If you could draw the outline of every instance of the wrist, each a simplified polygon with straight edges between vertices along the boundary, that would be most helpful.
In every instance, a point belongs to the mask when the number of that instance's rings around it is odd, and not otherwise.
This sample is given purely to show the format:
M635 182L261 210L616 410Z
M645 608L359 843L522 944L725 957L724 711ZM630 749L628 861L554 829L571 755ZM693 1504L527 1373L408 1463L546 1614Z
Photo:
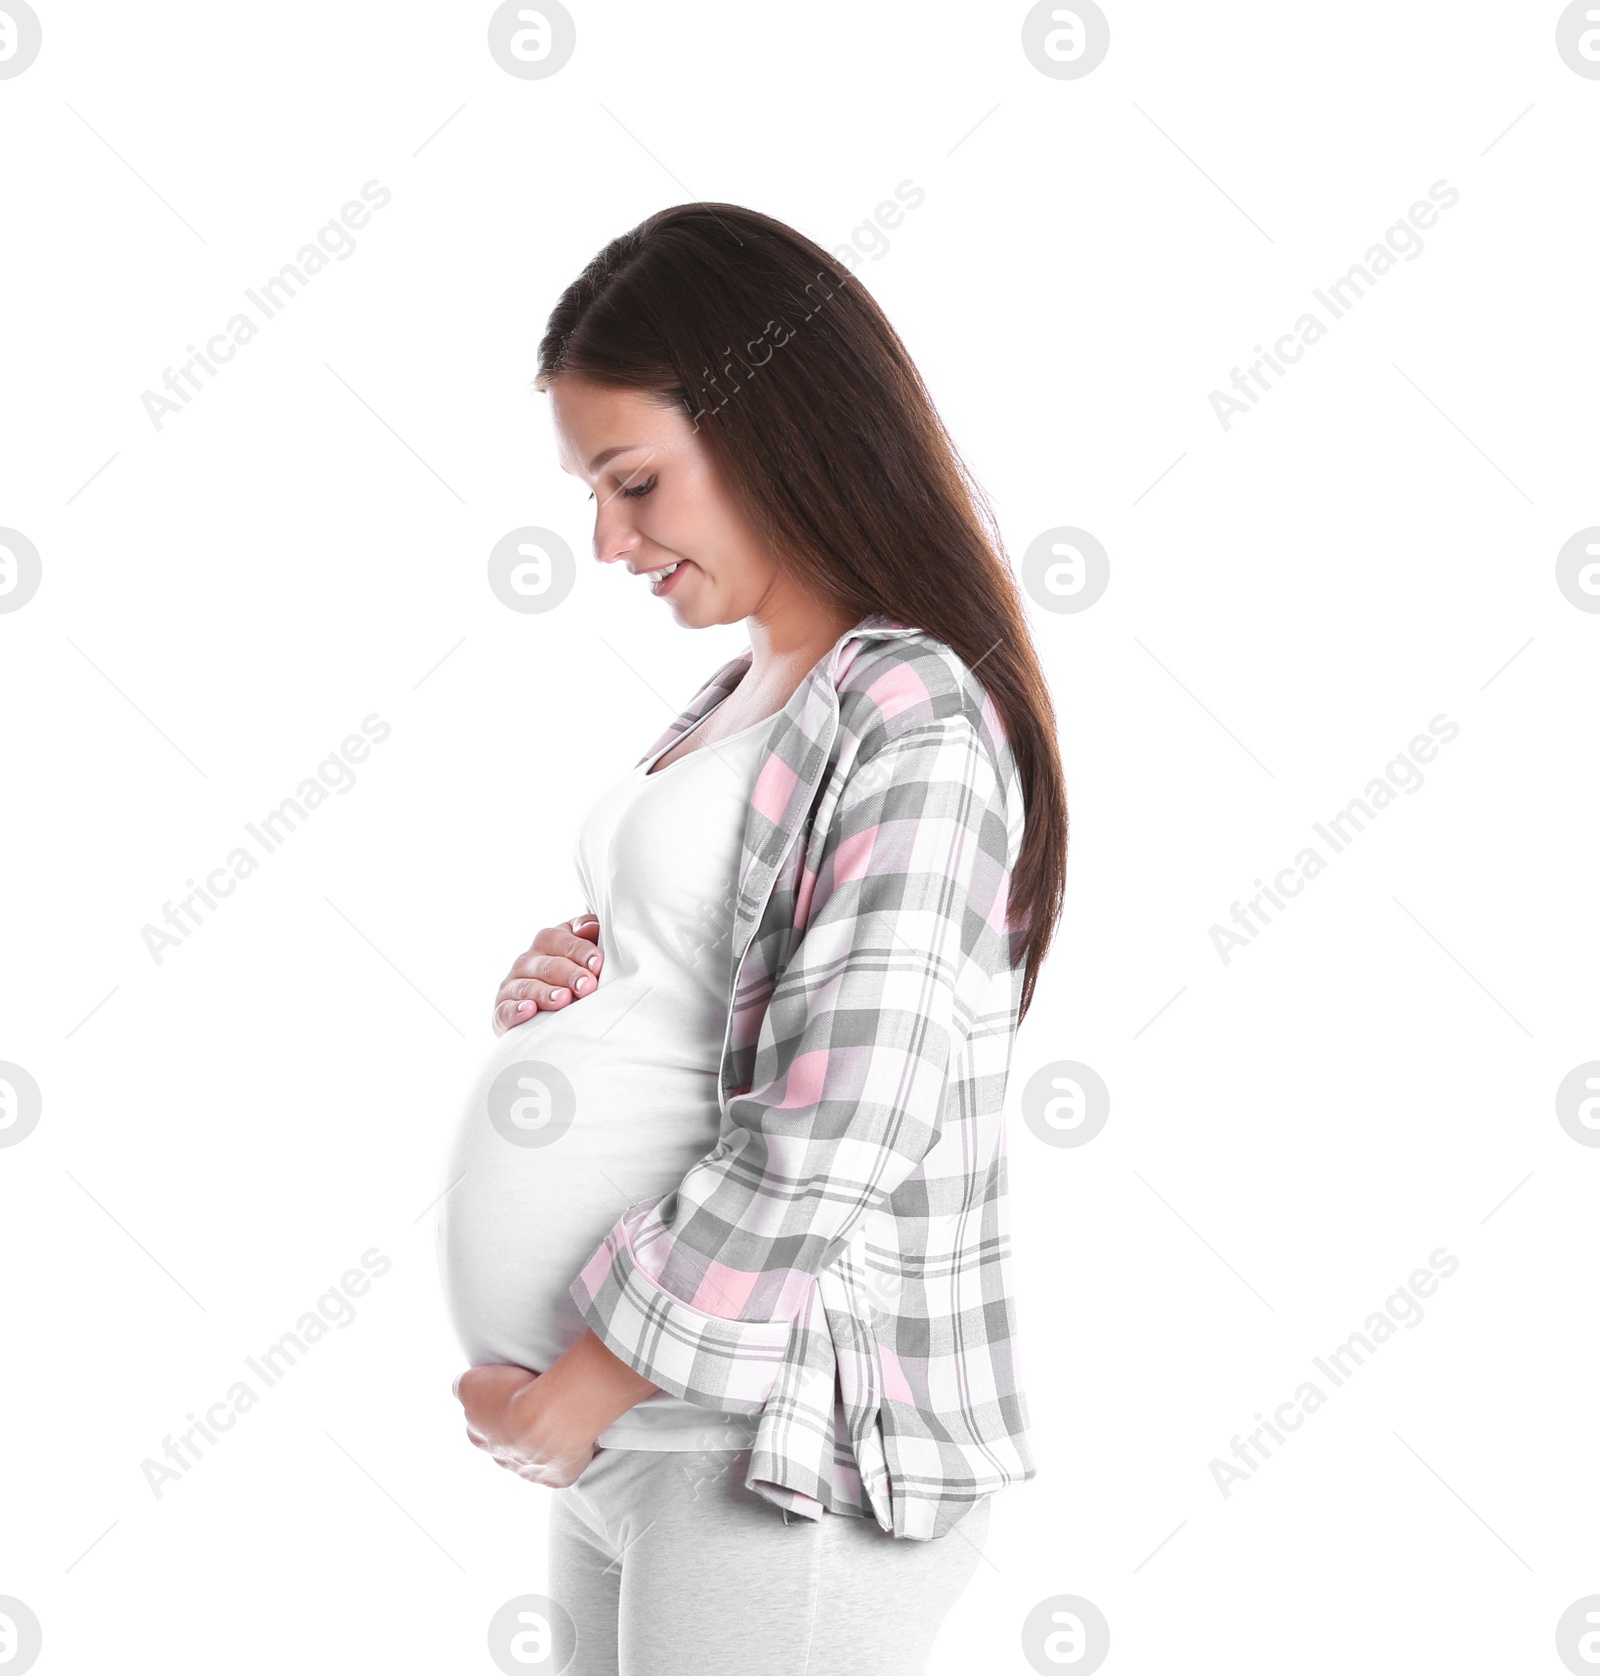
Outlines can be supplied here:
M553 1401L574 1433L582 1433L591 1444L611 1423L647 1397L661 1389L615 1356L592 1330L586 1327L582 1335L535 1383L534 1391Z

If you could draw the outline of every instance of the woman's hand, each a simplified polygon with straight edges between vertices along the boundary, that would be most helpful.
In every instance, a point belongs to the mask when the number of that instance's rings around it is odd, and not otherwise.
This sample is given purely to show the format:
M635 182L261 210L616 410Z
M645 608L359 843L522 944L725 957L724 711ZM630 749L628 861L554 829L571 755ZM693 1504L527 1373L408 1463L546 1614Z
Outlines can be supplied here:
M503 1466L529 1481L558 1489L574 1484L595 1454L595 1440L621 1415L661 1389L611 1353L592 1330L588 1329L540 1375L518 1366L491 1364L471 1369L456 1380L455 1393L466 1413L469 1439Z
M528 1481L554 1489L565 1488L576 1481L595 1454L594 1435L570 1428L570 1409L542 1398L543 1377L516 1366L486 1365L469 1370L456 1380L455 1393L465 1412L469 1439L501 1466Z
M497 1036L533 1017L538 1010L558 1010L595 990L604 956L598 949L599 921L594 914L585 914L571 921L538 931L529 949L517 959L498 991L494 1009L494 1029Z

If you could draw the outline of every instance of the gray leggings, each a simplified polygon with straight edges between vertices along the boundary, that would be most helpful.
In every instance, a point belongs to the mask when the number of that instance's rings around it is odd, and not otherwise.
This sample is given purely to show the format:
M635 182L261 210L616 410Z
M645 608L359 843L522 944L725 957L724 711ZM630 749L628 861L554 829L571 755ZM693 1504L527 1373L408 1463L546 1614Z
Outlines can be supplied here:
M893 1538L871 1518L825 1513L820 1523L785 1513L743 1487L750 1451L684 1452L607 1449L598 1451L576 1484L552 1493L550 1518L549 1593L577 1628L576 1654L562 1676L855 1676L923 1676L941 1621L976 1572L989 1523L989 1500L980 1501L947 1535L929 1542Z

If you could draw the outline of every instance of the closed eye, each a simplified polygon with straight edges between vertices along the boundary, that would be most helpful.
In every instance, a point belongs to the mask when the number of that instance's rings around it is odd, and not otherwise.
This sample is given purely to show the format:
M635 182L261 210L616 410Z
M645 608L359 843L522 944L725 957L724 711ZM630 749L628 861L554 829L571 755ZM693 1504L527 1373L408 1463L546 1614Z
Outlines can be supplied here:
M652 476L643 483L625 488L618 492L625 498L642 498L654 489L658 477ZM590 500L595 501L597 497L595 493L591 492Z

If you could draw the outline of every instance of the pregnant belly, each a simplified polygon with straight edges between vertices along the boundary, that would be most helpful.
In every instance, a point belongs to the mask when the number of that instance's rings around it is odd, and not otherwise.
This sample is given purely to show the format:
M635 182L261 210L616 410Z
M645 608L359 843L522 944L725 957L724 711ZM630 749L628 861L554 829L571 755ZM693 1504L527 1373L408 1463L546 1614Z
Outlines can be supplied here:
M470 1365L502 1361L542 1372L582 1334L584 1324L567 1290L623 1212L632 1203L667 1192L715 1146L719 1125L715 1070L693 1068L677 1054L648 1051L655 1031L627 1032L613 1008L598 1006L604 990L558 1013L539 1015L499 1039L479 1070L460 1111L447 1165L438 1231L438 1254L449 1315Z

